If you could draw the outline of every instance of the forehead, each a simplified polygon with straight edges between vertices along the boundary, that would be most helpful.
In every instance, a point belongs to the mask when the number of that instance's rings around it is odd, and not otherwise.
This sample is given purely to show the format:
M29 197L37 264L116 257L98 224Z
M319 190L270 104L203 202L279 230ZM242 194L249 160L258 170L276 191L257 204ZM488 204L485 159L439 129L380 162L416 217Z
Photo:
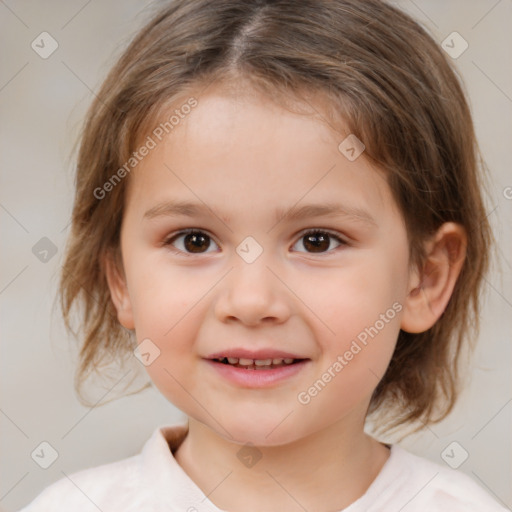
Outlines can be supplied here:
M304 202L330 202L341 201L354 208L369 208L378 214L382 210L393 206L389 188L381 172L370 165L364 154L354 161L349 161L339 149L339 145L350 133L344 128L336 130L325 120L322 102L298 104L291 110L268 97L260 93L213 88L195 97L197 105L180 116L179 121L166 136L162 138L132 173L128 196L128 204L136 203L145 209L170 196L204 201L217 208L227 217L236 218L240 211L270 210L271 204L280 209ZM174 106L163 113L163 119L172 115L178 107Z

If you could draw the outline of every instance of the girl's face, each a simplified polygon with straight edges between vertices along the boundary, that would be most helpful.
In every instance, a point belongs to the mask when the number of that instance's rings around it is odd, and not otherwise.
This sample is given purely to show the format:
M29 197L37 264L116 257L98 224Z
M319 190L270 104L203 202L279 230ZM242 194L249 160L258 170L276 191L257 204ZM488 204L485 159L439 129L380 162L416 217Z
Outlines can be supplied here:
M338 147L349 133L337 134L316 116L293 114L260 95L235 98L217 88L197 98L199 103L150 151L131 173L121 236L126 288L110 284L122 324L136 331L147 373L161 392L180 409L228 440L265 446L292 442L343 421L362 426L370 397L387 368L400 328L403 304L409 290L409 250L405 226L384 177L362 155L353 161L350 140Z

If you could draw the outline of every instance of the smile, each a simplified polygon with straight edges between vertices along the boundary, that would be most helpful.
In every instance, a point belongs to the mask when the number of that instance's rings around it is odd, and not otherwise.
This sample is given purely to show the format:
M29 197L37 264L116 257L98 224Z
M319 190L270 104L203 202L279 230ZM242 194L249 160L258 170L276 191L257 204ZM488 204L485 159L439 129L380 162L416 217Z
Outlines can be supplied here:
M226 357L214 359L215 361L238 368L242 368L248 370L269 370L293 364L302 360L303 359L285 358L252 359L245 358Z
M304 371L313 362L309 359L281 358L251 359L247 358L223 357L210 358L204 360L214 372L224 380L238 387L245 388L266 388L273 387L292 379Z

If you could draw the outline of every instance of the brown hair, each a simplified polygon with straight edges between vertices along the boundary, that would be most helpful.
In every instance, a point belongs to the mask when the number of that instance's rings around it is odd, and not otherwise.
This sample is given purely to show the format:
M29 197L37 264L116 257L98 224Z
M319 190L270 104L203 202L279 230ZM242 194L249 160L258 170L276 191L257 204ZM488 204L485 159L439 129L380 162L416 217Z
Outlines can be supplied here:
M383 170L406 223L413 261L420 265L424 258L420 244L444 222L452 221L461 224L468 234L466 259L449 304L438 322L425 333L411 334L401 331L389 368L373 394L369 412L385 410L392 419L386 426L419 421L425 424L441 420L451 411L457 395L460 353L469 334L477 335L481 283L488 266L489 248L492 237L481 195L483 162L476 142L470 110L455 72L439 45L408 15L380 0L177 0L170 3L141 30L112 69L89 110L79 150L71 234L62 271L60 297L67 328L71 329L72 304L82 306L81 329L84 335L75 385L80 397L84 378L102 363L130 357L135 346L134 336L119 324L106 281L102 260L107 251L113 251L121 265L119 241L125 191L129 176L114 184L106 199L98 199L94 191L102 188L133 154L137 144L168 105L197 86L243 79L268 94L295 97L306 91L324 95L333 111L366 146L364 155Z

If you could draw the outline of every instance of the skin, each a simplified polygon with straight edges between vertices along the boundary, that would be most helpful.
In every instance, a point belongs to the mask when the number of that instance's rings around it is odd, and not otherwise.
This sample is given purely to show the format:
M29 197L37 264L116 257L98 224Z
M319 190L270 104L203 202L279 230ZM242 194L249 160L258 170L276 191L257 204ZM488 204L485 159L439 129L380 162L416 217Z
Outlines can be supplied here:
M189 433L175 455L176 460L217 507L231 511L331 511L345 508L364 493L388 459L390 450L362 431L369 400L392 356L400 328L416 333L429 328L443 314L464 257L464 232L460 226L446 223L426 245L429 256L424 273L408 264L409 244L404 222L383 175L362 156L351 162L337 148L349 132L335 132L314 111L321 111L321 100L309 114L294 114L256 92L237 94L219 87L212 87L199 97L198 105L137 167L130 176L121 234L122 270L106 259L107 278L121 324L135 331L139 342L149 337L161 353L145 370L161 393L189 416ZM248 389L225 380L202 358L232 347L281 349L311 360L298 374L267 389ZM397 302L402 308L379 332L307 405L297 401L298 392L307 390L350 346L352 341ZM276 222L274 209L331 202L365 211L374 221L343 215L312 217L293 221L285 217ZM211 210L199 215L143 217L147 211L170 199L203 203ZM201 252L186 253L185 236L174 237L186 227L202 231L211 244ZM302 231L311 228L336 234L344 243L329 236L322 252L312 252ZM235 250L248 235L255 239L264 252L250 265ZM236 456L245 443L252 443L262 458L249 469Z

